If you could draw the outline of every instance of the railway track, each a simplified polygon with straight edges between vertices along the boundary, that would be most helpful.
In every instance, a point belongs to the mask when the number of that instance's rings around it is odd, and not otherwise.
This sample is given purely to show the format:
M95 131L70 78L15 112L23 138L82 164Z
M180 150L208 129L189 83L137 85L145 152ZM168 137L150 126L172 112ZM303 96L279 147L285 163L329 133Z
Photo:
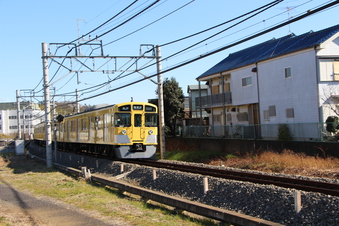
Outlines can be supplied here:
M123 160L123 162L136 164L159 168L162 168L192 173L221 178L255 183L262 184L270 184L282 187L289 188L311 192L317 192L329 195L339 196L339 184L323 182L307 180L278 176L266 175L255 173L244 172L221 169L210 168L188 165L179 164L162 162L158 161L148 160Z

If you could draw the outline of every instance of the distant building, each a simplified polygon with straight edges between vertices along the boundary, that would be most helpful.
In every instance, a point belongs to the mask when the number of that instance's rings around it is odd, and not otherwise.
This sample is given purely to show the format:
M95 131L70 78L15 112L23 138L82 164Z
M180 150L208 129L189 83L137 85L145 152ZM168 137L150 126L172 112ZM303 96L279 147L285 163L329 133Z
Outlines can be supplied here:
M28 135L33 133L33 129L35 125L39 123L43 120L44 111L40 110L38 104L30 102L22 102L20 105L21 110L20 111L20 126L22 134ZM17 102L8 102L6 103L0 103L0 133L7 135L17 135L18 131L18 125Z
M201 109L196 107L196 98L201 97L199 96L203 97L207 96L207 92L208 86L206 85L201 85L200 89L199 90L199 85L188 85L187 90L188 95L189 93L188 102L188 113L188 117L185 118L185 126L206 124L208 121L208 115L206 111L204 110L200 111L200 110Z

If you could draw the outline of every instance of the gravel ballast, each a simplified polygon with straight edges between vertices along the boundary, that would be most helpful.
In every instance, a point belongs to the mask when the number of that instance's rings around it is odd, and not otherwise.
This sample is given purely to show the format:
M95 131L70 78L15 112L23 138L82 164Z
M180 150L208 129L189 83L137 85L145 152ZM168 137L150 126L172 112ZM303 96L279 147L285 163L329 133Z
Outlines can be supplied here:
M263 185L247 182L208 177L208 190L205 194L203 181L205 176L164 169L154 169L154 168L102 159L97 159L87 156L82 156L68 153L58 152L56 159L58 163L80 169L82 165L90 169L92 173L101 173L111 177L126 174L120 179L148 189L163 192L167 194L229 210L259 218L287 225L339 225L339 197L310 192L300 191L302 208L298 214L295 210L294 198L296 190L283 188L272 185ZM156 170L156 180L153 179L153 171ZM31 151L32 154L39 155L39 151ZM335 180L328 180L329 183L339 182ZM123 172L121 172L121 166L123 163ZM321 181L327 181L322 178Z

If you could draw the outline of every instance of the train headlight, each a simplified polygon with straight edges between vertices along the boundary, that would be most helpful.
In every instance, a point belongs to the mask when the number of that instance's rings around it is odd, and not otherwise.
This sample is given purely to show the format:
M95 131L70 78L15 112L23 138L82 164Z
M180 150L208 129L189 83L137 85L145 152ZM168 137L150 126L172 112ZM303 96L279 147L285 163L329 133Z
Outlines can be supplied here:
M149 135L151 135L153 134L153 130L149 130L148 134L149 132Z
M123 135L126 135L127 131L125 130L123 130L121 131Z

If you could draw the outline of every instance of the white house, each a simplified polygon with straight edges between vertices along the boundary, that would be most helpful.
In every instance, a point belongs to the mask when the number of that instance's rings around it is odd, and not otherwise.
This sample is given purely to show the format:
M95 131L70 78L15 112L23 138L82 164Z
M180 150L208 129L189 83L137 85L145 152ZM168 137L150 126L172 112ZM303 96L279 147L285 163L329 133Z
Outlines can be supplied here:
M200 82L205 82L208 86L208 96L200 102L199 107L210 110L210 125L220 126L221 130L217 132L224 136L229 136L240 132L245 133L260 133L260 137L276 137L278 124L290 124L295 137L307 139L319 139L319 123L325 122L328 116L336 115L336 102L339 96L339 25L316 32L311 31L298 36L293 34L277 39L273 39L231 54L226 58L196 78ZM248 131L244 131L245 125L260 125L260 130L248 127ZM240 125L242 131L236 131ZM297 123L299 128L293 128Z

